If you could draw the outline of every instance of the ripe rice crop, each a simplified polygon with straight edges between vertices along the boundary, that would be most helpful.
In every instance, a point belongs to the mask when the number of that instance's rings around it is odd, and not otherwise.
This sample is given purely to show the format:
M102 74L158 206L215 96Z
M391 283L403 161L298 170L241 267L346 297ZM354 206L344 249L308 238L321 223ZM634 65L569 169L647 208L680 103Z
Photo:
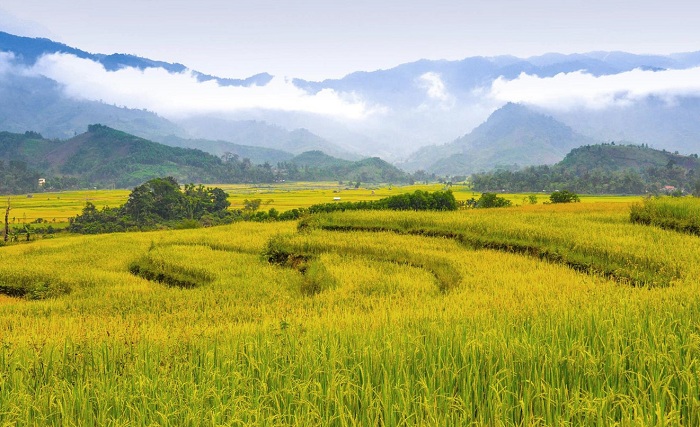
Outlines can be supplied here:
M573 206L532 206L456 213L348 212L312 217L299 232L295 223L241 223L213 228L62 238L0 248L0 282L23 289L26 283L60 284L55 293L0 298L0 420L7 425L538 425L700 425L700 313L700 241L694 236L629 223L627 204L580 204ZM599 273L578 271L552 260L465 243L447 235L446 231L567 248L573 253L606 254L626 267L640 266L647 274L655 264L670 268L675 274L665 287L634 287ZM144 259L164 270L206 279L193 288L172 287L130 273L129 265ZM308 258L306 271L268 262L271 249ZM444 234L409 234L404 230L438 230ZM441 289L441 273L454 282ZM383 231L352 231L372 226Z
M656 249L640 232L639 228L610 219L601 218L599 206L583 208L572 215L564 213L573 209L557 209L547 206L528 209L500 209L496 211L479 210L445 213L414 212L399 214L384 212L376 214L369 211L334 213L315 216L302 221L301 227L314 227L330 230L392 231L397 233L452 238L473 248L487 248L530 255L569 266L577 270L600 274L639 286L667 286L681 275L681 266L657 256Z

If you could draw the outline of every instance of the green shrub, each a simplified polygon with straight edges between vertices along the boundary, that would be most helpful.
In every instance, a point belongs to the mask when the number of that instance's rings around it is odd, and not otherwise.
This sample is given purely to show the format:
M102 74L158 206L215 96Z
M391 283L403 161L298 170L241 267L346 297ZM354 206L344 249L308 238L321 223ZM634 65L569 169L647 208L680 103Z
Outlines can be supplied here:
M574 193L567 190L561 191L555 191L550 195L550 199L551 203L563 203L580 202L580 199L578 195Z
M499 196L495 193L483 193L480 198L476 201L475 208L489 208L508 207L512 205L511 201Z

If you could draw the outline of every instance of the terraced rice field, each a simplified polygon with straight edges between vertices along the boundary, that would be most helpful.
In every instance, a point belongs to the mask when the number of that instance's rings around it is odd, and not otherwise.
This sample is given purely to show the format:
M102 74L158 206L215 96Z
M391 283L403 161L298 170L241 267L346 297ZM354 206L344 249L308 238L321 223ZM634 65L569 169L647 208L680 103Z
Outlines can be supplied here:
M540 205L448 213L344 212L312 216L298 222L246 223L203 229L59 238L0 248L0 420L7 425L438 425L700 425L700 240L696 236L630 223L628 203Z

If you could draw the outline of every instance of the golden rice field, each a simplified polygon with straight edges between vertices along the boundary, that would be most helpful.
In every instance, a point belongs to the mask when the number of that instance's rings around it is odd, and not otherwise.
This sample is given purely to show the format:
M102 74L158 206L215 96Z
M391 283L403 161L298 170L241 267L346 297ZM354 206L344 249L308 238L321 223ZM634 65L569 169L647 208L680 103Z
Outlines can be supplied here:
M281 212L300 207L307 207L315 204L332 202L335 197L340 197L342 201L375 200L396 194L412 192L418 189L426 191L435 191L445 187L440 184L405 186L363 186L357 189L333 182L298 182L292 183L258 184L212 184L208 186L223 188L230 195L231 209L243 209L245 200L261 199L261 209L268 210L273 207ZM29 195L0 196L0 207L5 208L9 198L11 206L10 220L12 224L30 223L40 218L55 225L67 224L69 218L80 214L87 201L91 202L98 208L105 206L115 207L123 204L127 201L130 190L81 190L79 191L49 192L36 193ZM461 186L454 186L455 193L464 193L464 200L473 195Z
M0 297L0 424L9 425L218 426L222 425L435 426L454 425L503 426L700 425L700 241L698 237L629 222L629 204L598 199L599 203L526 206L445 213L339 212L304 219L300 222L244 223L201 229L55 238L0 248L0 289L24 289L23 297ZM132 273L135 266L148 273L151 280Z
M444 184L393 185L363 185L357 189L352 186L335 182L291 182L289 183L261 184L212 184L208 186L219 187L228 192L231 209L243 209L245 200L261 199L261 209L268 210L273 207L281 212L296 208L331 202L338 196L343 201L355 202L365 200L376 200L398 194L414 192L415 190L432 191L445 189ZM115 207L123 204L127 201L130 190L81 190L80 191L44 192L25 195L0 196L0 207L3 213L9 199L11 207L10 219L11 225L19 225L33 222L40 218L56 227L67 226L69 218L80 214L87 201L92 202L98 209L106 206ZM640 197L620 196L582 196L582 203L601 202L625 202L638 201ZM451 187L457 200L463 201L473 197L477 199L481 195L460 184ZM501 194L517 205L526 204L527 195L521 194ZM548 201L548 194L537 194L539 203Z

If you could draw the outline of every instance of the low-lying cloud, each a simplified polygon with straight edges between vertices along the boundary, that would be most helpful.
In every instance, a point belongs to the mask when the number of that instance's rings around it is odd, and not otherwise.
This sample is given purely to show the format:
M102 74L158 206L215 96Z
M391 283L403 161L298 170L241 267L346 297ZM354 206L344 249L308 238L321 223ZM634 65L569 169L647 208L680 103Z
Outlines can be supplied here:
M238 87L234 86L221 86L215 81L199 82L191 72L170 73L160 68L150 68L146 69L126 68L116 71L108 71L99 63L67 54L48 54L39 59L34 66L21 70L26 75L42 75L58 82L64 87L66 95L79 99L98 100L111 104L138 109L147 109L165 116L180 117L196 114L219 112L230 112L254 109L305 112L356 120L364 118L375 111L352 94L341 93L327 89L312 95L296 87L291 81L277 77L265 86ZM7 58L0 58L0 62L7 62ZM0 72L4 67L0 64Z
M444 83L440 74L435 72L427 72L418 77L418 83L426 92L428 99L438 102L439 106L443 109L448 109L454 106L455 100L453 96L448 91ZM425 109L431 107L425 103L422 107Z
M0 52L0 76L11 72L15 69L12 65L14 61L15 57L13 53L7 52Z
M544 78L523 73L516 79L510 80L500 77L493 82L487 95L490 99L499 103L511 102L534 105L555 110L567 110L575 108L602 109L613 106L626 106L652 96L662 99L671 104L677 97L700 96L700 68L678 70L650 71L638 69L618 74L597 77L582 71L562 73L552 77Z

